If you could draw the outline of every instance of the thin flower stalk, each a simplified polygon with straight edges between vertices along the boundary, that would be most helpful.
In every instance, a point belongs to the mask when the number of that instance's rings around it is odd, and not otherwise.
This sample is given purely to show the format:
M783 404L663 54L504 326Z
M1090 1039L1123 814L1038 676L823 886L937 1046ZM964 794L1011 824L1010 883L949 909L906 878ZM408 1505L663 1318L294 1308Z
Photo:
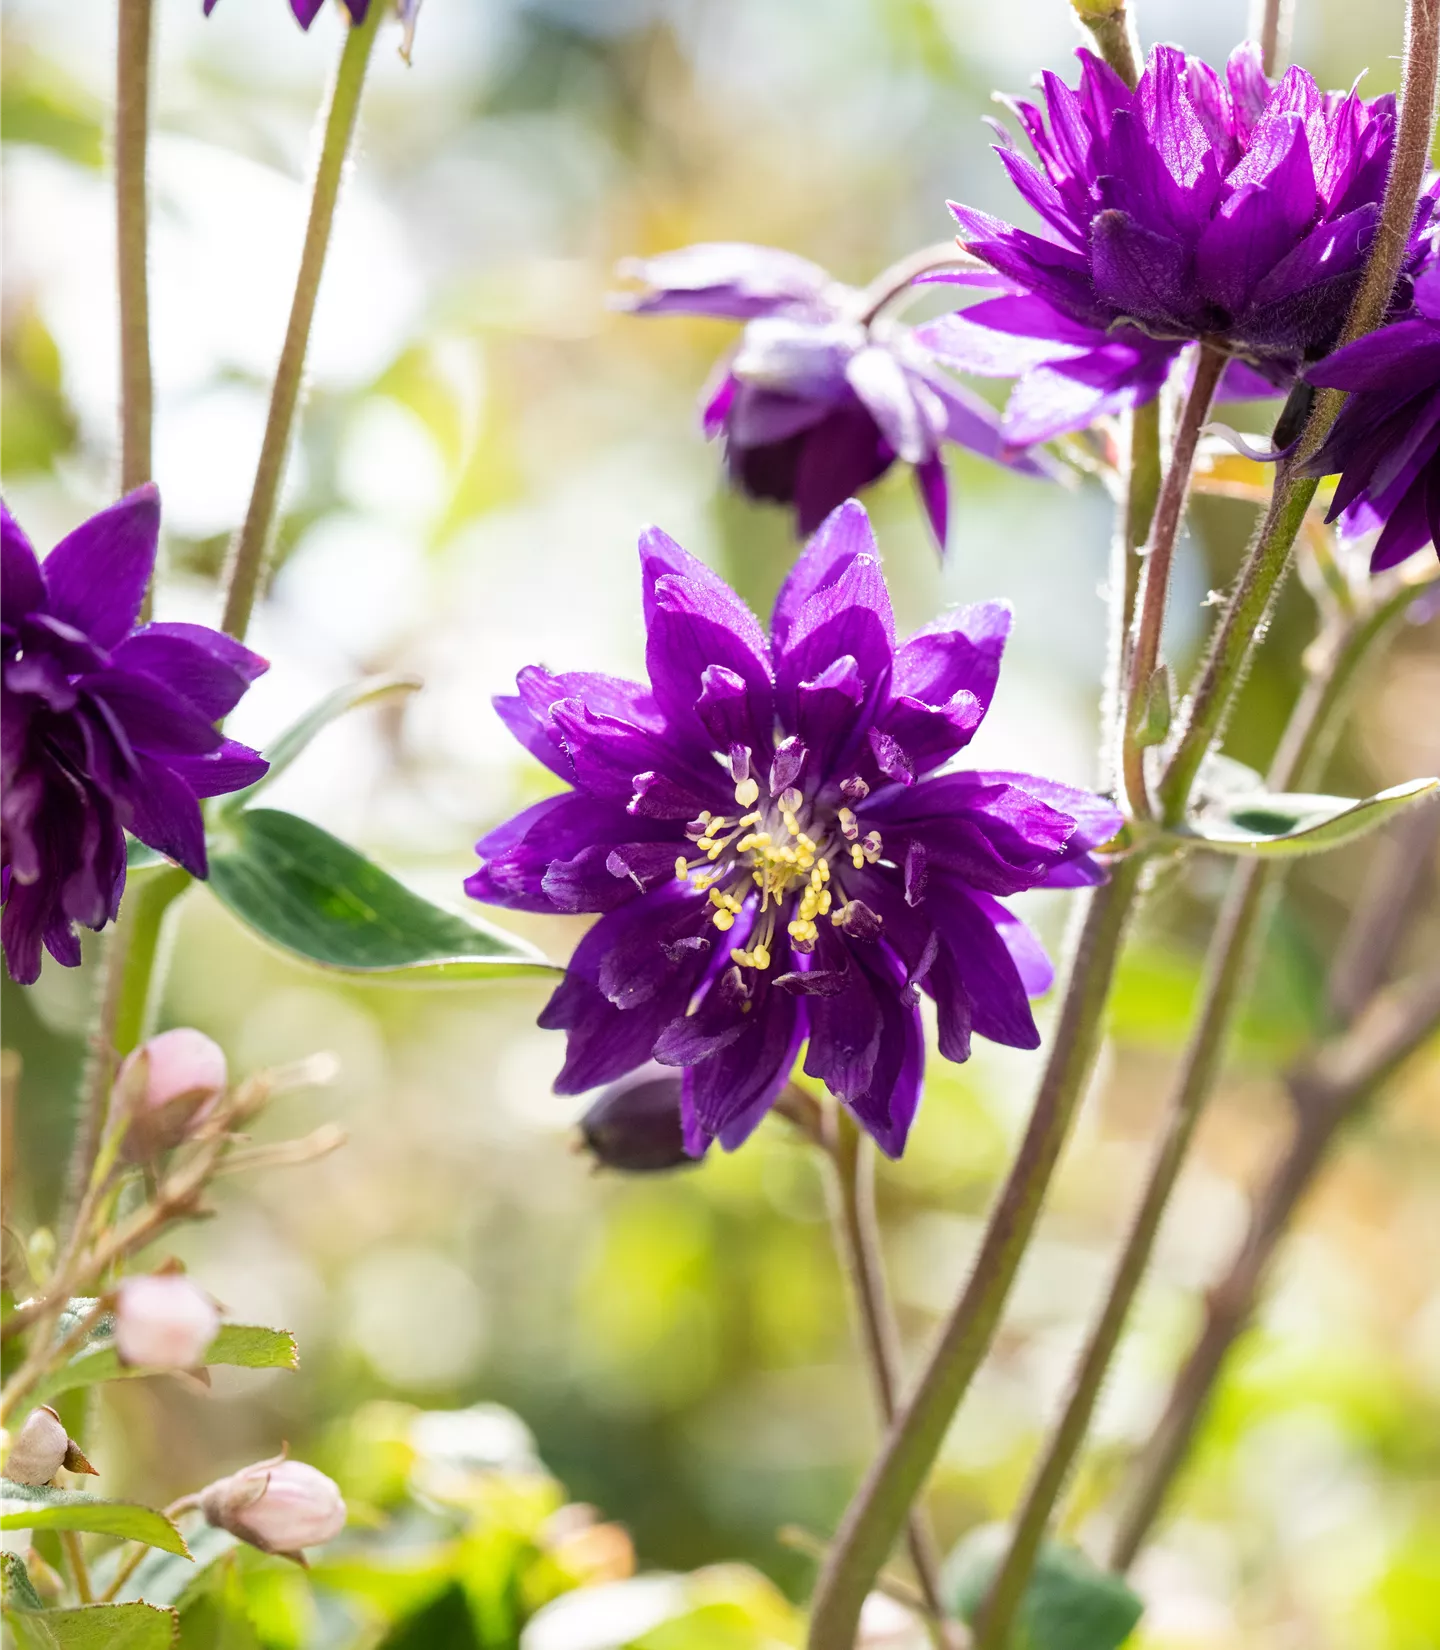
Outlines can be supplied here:
M1280 868L1252 859L1236 869L1211 942L1201 1009L1184 1057L1142 1193L1101 1310L1077 1364L1061 1418L1031 1478L980 1625L975 1650L999 1650L1008 1639L1053 1512L1085 1440L1104 1381L1150 1261L1161 1224L1205 1104L1214 1087L1230 1029L1252 979L1282 880ZM1304 790L1317 783L1361 668L1400 621L1417 587L1404 586L1344 627L1345 635L1326 650L1326 662L1308 679L1284 733L1267 781L1273 791Z
M1100 766L1102 786L1118 795L1123 783L1122 764L1125 692L1130 670L1130 635L1140 584L1143 549L1149 535L1161 484L1159 401L1155 399L1123 414L1121 429L1124 457L1119 478L1120 486L1112 543L1107 586L1108 628L1106 669L1100 716L1103 743Z
M309 338L345 168L356 128L367 66L384 7L371 5L363 21L347 26L345 42L331 91L298 274L286 334L273 386L257 469L247 513L229 563L222 629L239 640L245 636L265 575L277 507L303 382Z
M1318 482L1299 473L1321 446L1344 402L1344 391L1320 389L1292 456L1279 465L1271 504L1243 567L1187 710L1183 731L1159 786L1162 822L1168 826L1180 824L1202 762L1219 734L1256 639L1263 634L1270 609ZM1437 66L1440 61L1440 0L1411 0L1407 8L1405 57L1393 160L1369 261L1339 341L1341 347L1372 331L1383 320L1408 247L1434 130Z
M900 1367L899 1338L885 1280L875 1205L875 1150L840 1106L829 1106L823 1117L823 1148L830 1164L830 1200L837 1255L850 1287L881 1421L886 1428L892 1423L899 1401ZM945 1617L939 1589L939 1559L927 1520L918 1504L910 1514L907 1544L928 1621Z
M1160 649L1175 549L1186 504L1200 434L1226 364L1223 351L1202 344L1193 382L1182 413L1146 545L1128 664L1129 681L1122 752L1125 795L1134 816L1147 819L1151 811L1145 774L1145 748L1140 737L1160 659Z
M1276 79L1288 64L1294 21L1294 0L1258 0L1254 8L1255 20L1251 33L1260 45L1262 64L1266 77Z
M153 0L119 0L116 63L115 173L121 390L121 490L128 493L151 479L152 461L153 386L149 332L147 167Z

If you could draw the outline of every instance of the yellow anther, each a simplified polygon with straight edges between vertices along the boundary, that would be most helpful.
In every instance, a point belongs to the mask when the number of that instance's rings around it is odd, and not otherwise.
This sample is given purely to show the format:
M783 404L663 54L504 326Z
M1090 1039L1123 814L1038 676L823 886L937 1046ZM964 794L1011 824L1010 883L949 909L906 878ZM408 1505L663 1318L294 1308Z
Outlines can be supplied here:
M821 891L817 903L817 910L819 914L824 915L830 911L832 903L832 896L831 891L827 888Z
M838 811L837 816L842 835L848 840L855 840L858 835L858 826L856 816L852 810L847 807L841 807Z
M853 867L857 870L863 869L866 862L866 855L858 843L851 847L850 854Z
M757 811L752 811L741 818L737 823L740 827L752 826L760 822L761 814Z
M711 919L713 925L721 932L727 931L734 925L735 917L733 913L723 908L716 910Z
M750 953L743 949L737 948L733 948L730 954L733 961L742 967L751 966L751 960Z
M759 784L753 777L748 777L735 785L734 792L735 800L744 807L749 808L759 799Z
M802 793L793 786L786 789L777 800L780 808L784 813L797 813L803 802Z
M680 855L675 862L675 873L677 880L684 882L688 880L689 868L688 863L684 857Z
M711 843L706 849L707 857L712 861L718 859L724 845L720 843Z
M770 966L771 956L766 946L762 943L754 948L750 953L751 965L758 970L764 971Z

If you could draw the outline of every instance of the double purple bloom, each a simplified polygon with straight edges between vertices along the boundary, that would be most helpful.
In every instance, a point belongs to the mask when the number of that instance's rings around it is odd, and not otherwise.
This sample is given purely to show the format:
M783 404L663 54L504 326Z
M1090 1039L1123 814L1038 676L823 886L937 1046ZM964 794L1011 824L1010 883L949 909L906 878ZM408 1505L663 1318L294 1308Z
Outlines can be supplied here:
M835 281L824 269L789 252L743 244L709 242L622 266L646 290L616 301L637 314L695 314L745 322L745 331L704 398L703 425L707 437L723 436L730 481L748 496L793 505L799 533L809 536L837 506L881 477L897 460L913 466L922 502L939 546L946 545L949 495L941 450L945 440L1038 474L1034 461L1005 451L995 411L949 376L914 330L881 313L870 295Z
M1022 774L949 770L982 721L995 689L1011 613L1004 603L959 608L900 644L866 512L852 500L828 518L781 588L768 635L724 581L655 528L640 541L649 684L529 667L495 707L520 742L571 787L489 833L466 889L475 898L521 910L598 914L539 1021L570 1039L556 1091L575 1094L615 1080L653 1058L682 1070L685 1146L697 1156L714 1140L736 1147L771 1106L808 1039L805 1070L828 1086L891 1156L901 1152L919 1099L924 1057L918 990L937 1002L941 1054L965 1060L974 1034L1028 1049L1039 1042L1028 999L1048 989L1053 974L1039 943L1000 900L1023 889L1094 884L1105 874L1090 852L1120 828L1116 808L1088 793Z
M1080 85L1074 90L1048 71L1043 78L1046 112L1023 100L1011 105L1041 164L1035 165L1004 140L997 152L1020 193L1043 221L1040 234L1026 232L971 208L951 204L971 251L1004 277L1012 290L921 330L923 342L969 371L1019 377L1004 423L1007 440L1035 442L1154 398L1186 344L1203 338L1234 356L1224 389L1230 395L1272 393L1333 346L1360 280L1376 227L1394 139L1394 98L1321 92L1307 72L1293 66L1273 88L1261 70L1257 47L1248 43L1232 54L1224 75L1173 47L1157 47L1133 93L1104 62L1082 49ZM1423 200L1417 233L1434 208Z
M3 641L0 823L3 827L3 949L10 973L21 984L38 978L42 944L61 965L80 963L76 923L97 930L117 915L126 875L125 830L202 878L207 865L199 798L235 791L255 781L268 766L256 752L222 737L215 726L268 664L231 638L195 624L161 623L134 628L155 562L159 525L159 494L147 485L84 523L55 547L43 564L8 511L0 504Z
M1341 348L1307 373L1310 382L1351 391L1327 440L1310 465L1313 474L1341 473L1328 520L1339 518L1350 536L1381 529L1372 557L1372 572L1392 567L1426 545L1440 546L1440 265L1416 278L1412 313Z

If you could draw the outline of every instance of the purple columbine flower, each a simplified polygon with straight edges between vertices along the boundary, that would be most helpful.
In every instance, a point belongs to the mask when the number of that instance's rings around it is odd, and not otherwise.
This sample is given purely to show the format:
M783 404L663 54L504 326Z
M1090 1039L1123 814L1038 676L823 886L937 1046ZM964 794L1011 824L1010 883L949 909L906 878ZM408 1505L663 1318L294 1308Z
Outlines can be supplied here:
M1428 544L1440 548L1440 268L1439 264L1415 279L1413 313L1349 344L1308 371L1310 382L1351 391L1324 445L1308 467L1316 476L1339 472L1340 478L1328 519L1340 518L1347 537L1380 530L1372 555L1372 572L1392 567Z
M995 410L951 378L913 329L882 313L875 295L838 283L824 269L790 252L744 244L706 243L621 265L621 273L642 281L644 291L615 300L636 314L694 314L746 322L744 332L704 397L702 420L707 437L723 436L728 477L747 496L792 505L800 535L810 535L833 509L883 476L897 459L912 466L927 517L942 551L948 534L948 491L941 449L946 440L1035 474L1044 473L1035 462L1004 447Z
M1028 999L1049 989L1053 972L1037 940L1000 901L1024 889L1098 883L1105 874L1090 852L1120 828L1117 809L1088 793L1023 774L948 769L979 727L995 689L1011 611L1001 602L957 609L897 646L889 598L866 512L851 500L826 520L780 590L769 636L728 585L658 530L648 530L640 545L650 685L530 667L496 708L518 740L572 788L521 813L479 842L480 867L465 884L472 897L522 910L602 914L580 943L539 1024L569 1033L557 1093L582 1093L656 1060L683 1069L685 1145L698 1156L713 1138L733 1149L759 1124L808 1040L805 1071L824 1082L891 1156L901 1153L918 1101L924 1060L918 988L936 999L941 1054L964 1061L974 1034L1026 1049L1039 1043Z
M1262 73L1257 46L1245 44L1232 55L1224 75L1173 47L1156 47L1133 94L1106 64L1083 49L1078 90L1047 71L1043 79L1046 114L1028 101L1011 104L1041 163L1037 168L1005 139L996 151L1023 197L1043 221L1038 235L952 202L969 250L1006 279L1012 290L921 329L921 342L968 371L1019 378L1004 424L1011 442L1035 442L1154 398L1186 344L1203 338L1234 356L1222 392L1231 396L1273 393L1334 345L1357 287L1375 231L1394 138L1394 98L1320 92L1307 72L1293 66L1273 88ZM1434 208L1423 200L1417 231Z
M202 878L208 865L198 798L231 792L254 782L268 766L253 750L222 737L215 727L268 663L225 635L191 623L160 623L134 628L158 550L159 496L146 485L76 528L41 562L8 511L0 505L3 733L0 743L0 822L3 826L3 950L11 975L22 984L38 978L42 943L58 963L74 967L81 959L74 923L98 930L118 912L126 871L125 830Z

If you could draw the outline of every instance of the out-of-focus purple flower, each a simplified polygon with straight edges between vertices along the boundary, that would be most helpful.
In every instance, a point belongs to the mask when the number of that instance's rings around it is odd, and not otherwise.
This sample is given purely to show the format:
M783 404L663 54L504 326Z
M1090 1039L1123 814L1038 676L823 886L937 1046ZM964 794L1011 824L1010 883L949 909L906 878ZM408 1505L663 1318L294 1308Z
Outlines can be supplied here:
M1339 518L1348 537L1380 529L1371 560L1372 572L1392 567L1429 543L1440 549L1440 268L1439 264L1415 279L1413 312L1347 345L1307 371L1310 382L1351 391L1324 445L1309 466L1314 475L1341 474L1328 520Z
M590 1106L579 1123L581 1141L597 1166L632 1173L662 1172L692 1162L685 1148L682 1120L682 1080L678 1072L649 1064L608 1085Z
M290 9L302 28L307 31L323 7L325 0L289 0ZM363 22L367 16L371 0L341 0L355 25ZM406 23L407 31L413 31L413 12L418 10L419 0L403 0L406 9L402 11L402 18ZM209 16L219 0L204 0L203 9L204 15Z
M703 425L707 437L723 436L730 481L749 496L792 505L800 534L808 535L842 502L880 478L897 460L912 465L928 519L942 550L948 533L948 491L941 449L947 440L1032 473L1043 473L1034 461L1003 446L994 409L955 381L911 328L876 310L872 296L838 282L818 266L789 252L738 243L706 243L622 265L621 272L642 282L643 291L616 300L635 314L701 314L746 323L739 344L724 361L704 400Z
M924 1060L918 990L937 1001L942 1055L966 1059L973 1033L1020 1048L1039 1042L1028 998L1049 989L1052 971L1037 941L1000 900L1027 888L1098 883L1105 874L1090 853L1120 826L1114 806L1085 792L1023 774L956 770L947 766L972 738L994 694L1011 611L999 602L957 609L900 644L866 511L850 500L824 523L780 590L769 636L725 582L655 528L640 540L649 685L530 667L495 708L520 742L573 788L525 811L479 842L480 867L465 884L473 897L522 910L603 913L580 943L539 1022L570 1037L557 1092L583 1093L655 1060L682 1069L686 1148L739 1145L774 1101L807 1038L806 1071L827 1085L889 1154L900 1154L918 1102Z
M134 629L156 557L160 504L155 487L146 485L79 526L42 563L9 512L0 504L0 537L3 541L3 738L0 742L0 821L3 825L3 949L13 979L28 984L39 975L42 944L60 964L75 967L81 957L75 923L97 930L117 914L126 872L125 830L203 879L208 866L198 798L231 792L254 782L268 766L253 750L222 737L215 726L268 664L226 635L193 624L157 623Z
M965 370L1019 378L1003 427L1011 442L1038 441L1155 397L1182 347L1203 338L1234 356L1222 394L1272 394L1334 345L1357 287L1375 231L1394 138L1394 98L1321 92L1306 71L1292 67L1273 88L1261 70L1257 46L1238 47L1222 74L1173 47L1156 47L1133 93L1103 61L1082 49L1078 90L1048 72L1042 77L1046 112L1023 100L1011 105L1041 164L1037 168L1005 139L997 152L1021 194L1043 221L1038 235L952 202L969 250L1007 280L1010 291L921 329L921 342ZM1435 207L1427 195L1417 218L1417 234ZM1406 276L1398 300L1410 301Z

